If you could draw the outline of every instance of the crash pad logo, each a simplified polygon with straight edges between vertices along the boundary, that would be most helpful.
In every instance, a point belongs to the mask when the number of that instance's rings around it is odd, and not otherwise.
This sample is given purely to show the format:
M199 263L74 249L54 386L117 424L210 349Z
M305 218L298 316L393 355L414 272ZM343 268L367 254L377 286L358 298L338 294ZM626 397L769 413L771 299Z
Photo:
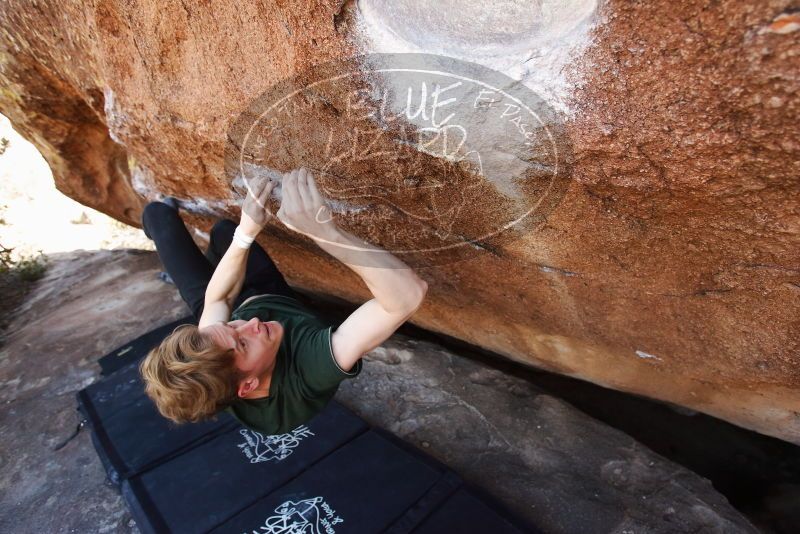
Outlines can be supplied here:
M278 182L266 207L274 214L280 205L282 173L302 166L310 170L337 224L403 259L417 259L427 265L464 260L468 255L495 253L506 241L520 239L520 233L539 229L566 193L571 171L572 148L559 116L539 95L519 81L480 65L430 54L369 54L318 65L274 86L250 104L229 130L225 165L232 187L243 193L251 181L269 176ZM366 247L349 253L350 261L368 265L376 250Z
M289 500L278 506L275 510L276 514L267 518L263 525L253 530L248 534L334 534L337 530L333 527L345 521L337 515L335 511L322 497L318 496L313 498L296 501Z
M250 463L256 463L274 460L279 461L283 460L288 457L304 438L315 435L305 425L301 425L291 432L277 435L266 435L247 429L242 429L238 432L244 438L244 442L238 444L238 447L245 456L249 459Z

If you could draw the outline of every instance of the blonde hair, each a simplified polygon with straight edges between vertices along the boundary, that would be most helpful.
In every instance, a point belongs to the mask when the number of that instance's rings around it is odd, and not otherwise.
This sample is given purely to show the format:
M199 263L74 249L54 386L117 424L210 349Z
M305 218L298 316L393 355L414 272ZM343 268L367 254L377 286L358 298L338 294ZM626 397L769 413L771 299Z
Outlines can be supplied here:
M145 357L139 368L145 383L145 392L152 399L160 413L165 417L177 423L196 422L211 418L219 411L230 405L237 397L238 381L245 376L235 367L232 349L217 348L209 336L202 335L195 325L185 324L179 326Z

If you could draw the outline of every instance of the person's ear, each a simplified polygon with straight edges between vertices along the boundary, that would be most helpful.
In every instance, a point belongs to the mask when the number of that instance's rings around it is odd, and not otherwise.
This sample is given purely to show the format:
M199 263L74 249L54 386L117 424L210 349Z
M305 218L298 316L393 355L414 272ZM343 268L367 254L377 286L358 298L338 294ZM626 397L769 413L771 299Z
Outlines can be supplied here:
M244 398L258 387L259 383L259 379L256 377L250 377L240 380L238 389L237 393L240 398Z

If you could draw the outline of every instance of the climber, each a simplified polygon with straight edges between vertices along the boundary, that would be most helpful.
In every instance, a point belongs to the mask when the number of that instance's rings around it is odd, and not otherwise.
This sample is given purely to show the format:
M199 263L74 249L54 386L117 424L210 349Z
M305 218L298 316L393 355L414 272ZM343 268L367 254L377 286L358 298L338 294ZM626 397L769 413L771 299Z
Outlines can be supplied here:
M207 254L200 253L178 214L178 202L172 198L147 204L142 221L146 235L155 242L159 258L199 323L180 325L147 355L140 366L146 391L162 415L178 423L201 421L225 410L247 427L267 435L290 432L323 409L343 380L360 375L363 355L383 342L421 306L428 285L400 259L338 227L309 170L302 168L281 175L282 198L276 216L288 229L305 235L360 276L374 296L335 328L302 304L266 252L254 240L272 216L266 204L277 182L269 179L254 180L244 202L239 226L229 220L220 220L211 229Z

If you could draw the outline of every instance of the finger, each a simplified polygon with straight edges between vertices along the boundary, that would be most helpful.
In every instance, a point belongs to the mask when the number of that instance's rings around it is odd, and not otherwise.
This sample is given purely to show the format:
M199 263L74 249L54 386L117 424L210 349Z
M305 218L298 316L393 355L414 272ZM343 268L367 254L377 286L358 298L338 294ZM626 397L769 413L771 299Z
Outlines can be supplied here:
M259 206L265 210L269 213L269 211L267 208L267 203L270 197L275 185L273 181L269 180L265 185L258 198Z
M313 200L308 190L308 172L305 168L301 168L298 174L298 181L297 186L299 195L305 207L310 208L314 207Z
M276 181L272 179L267 179L269 180L266 180L260 196L262 197L265 195L268 197L271 192L274 188L276 184Z
M258 197L257 196L263 186L263 177L254 177L247 180L246 184L248 192L254 197Z
M282 188L283 192L282 205L293 206L297 203L296 171L296 169L285 174Z
M322 204L322 205L326 205L326 201L320 193L317 187L315 178L313 175L309 175L308 184L308 191L311 197L312 201L315 206Z
M265 189L266 189L271 181L269 177L260 177L256 186L255 189L259 194Z
M260 218L264 205L261 199L265 185L265 180L261 176L252 181L248 197L245 202L248 207L248 214L253 218Z
M258 199L263 187L262 180L258 178L252 178L247 184L247 193L244 200L243 207L248 208L248 215L252 215L251 211L258 208L257 204L259 204Z
M258 187L258 178L252 178L246 182L247 192L241 207L243 213L248 215L252 219L257 218L259 209L257 205L257 193L255 189Z

